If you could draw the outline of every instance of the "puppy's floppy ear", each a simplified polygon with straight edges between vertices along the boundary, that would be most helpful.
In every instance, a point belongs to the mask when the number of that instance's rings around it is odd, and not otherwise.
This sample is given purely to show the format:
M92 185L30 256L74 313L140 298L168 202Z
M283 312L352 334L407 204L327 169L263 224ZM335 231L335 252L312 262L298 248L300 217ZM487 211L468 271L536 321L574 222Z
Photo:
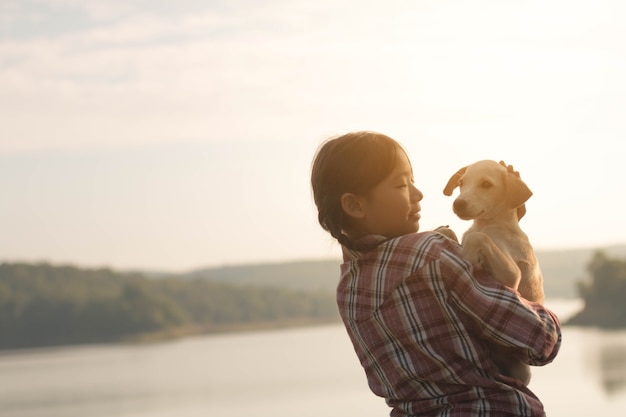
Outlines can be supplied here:
M521 179L518 174L513 173L509 171L506 176L507 180L507 194L509 206L511 208L517 208L518 220L522 218L526 212L524 203L531 197L533 193L525 183Z
M459 184L460 179L463 175L465 172L467 167L464 167L460 169L453 175L452 175L448 182L443 191L444 195L449 196L451 195L453 191Z
M509 208L517 208L517 212L518 222L525 215L526 209L524 204L532 195L532 193L525 183L521 180L519 172L514 170L513 166L507 164L501 160L499 164L506 168L507 172L506 178L510 181L506 182L509 184L508 195L510 202Z

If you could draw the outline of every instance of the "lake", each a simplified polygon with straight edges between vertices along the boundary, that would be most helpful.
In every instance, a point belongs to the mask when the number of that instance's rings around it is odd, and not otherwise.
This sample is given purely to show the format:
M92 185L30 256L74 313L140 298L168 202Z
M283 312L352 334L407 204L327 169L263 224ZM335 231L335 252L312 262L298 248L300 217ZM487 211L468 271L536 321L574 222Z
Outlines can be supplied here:
M0 417L224 417L265 416L269 417L314 416L379 417L388 416L389 410L382 399L376 397L368 390L364 375L341 324L313 327L203 336L149 344L109 344L0 352ZM531 387L543 401L549 417L619 416L626 410L626 331L609 332L586 328L564 327L561 352L554 362L544 367L534 367ZM582 306L578 300L550 300L546 303L564 319Z

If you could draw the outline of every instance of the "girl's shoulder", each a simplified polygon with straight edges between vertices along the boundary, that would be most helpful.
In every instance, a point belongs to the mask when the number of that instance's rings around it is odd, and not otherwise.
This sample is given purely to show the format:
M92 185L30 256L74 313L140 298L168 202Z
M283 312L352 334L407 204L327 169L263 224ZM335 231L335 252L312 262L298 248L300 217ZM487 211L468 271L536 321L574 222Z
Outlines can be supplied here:
M411 258L411 264L418 260L422 263L440 259L442 252L445 252L454 256L460 255L460 245L455 241L436 231L427 231L403 235L389 240L384 243L378 248L379 256L385 254L390 257L405 259Z
M386 244L396 246L399 248L413 248L414 250L439 251L446 249L455 249L460 247L458 243L444 234L437 231L425 231L403 235L387 241Z
M460 256L460 247L457 242L436 231L427 231L408 234L389 239L382 236L372 235L367 237L374 246L371 250L363 252L353 251L343 247L345 265L352 263L363 265L377 265L381 264L403 268L408 264L414 268L439 259L444 251L450 256Z

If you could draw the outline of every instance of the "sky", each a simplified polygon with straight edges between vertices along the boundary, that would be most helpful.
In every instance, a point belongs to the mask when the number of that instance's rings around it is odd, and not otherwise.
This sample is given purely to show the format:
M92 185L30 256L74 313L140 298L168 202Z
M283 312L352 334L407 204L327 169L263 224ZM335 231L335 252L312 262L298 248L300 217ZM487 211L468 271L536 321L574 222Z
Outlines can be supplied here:
M626 5L619 0L463 1L264 0L124 0L1 0L0 13L0 260L181 272L204 267L340 257L339 246L318 226L309 183L311 162L318 145L327 138L356 130L373 130L392 136L406 148L414 168L416 184L423 193L421 231L449 224L459 235L470 226L452 213L452 199L441 193L449 177L459 168L480 159L503 160L513 165L533 192L521 225L537 251L599 247L626 243L623 210L625 192L623 140L626 136Z

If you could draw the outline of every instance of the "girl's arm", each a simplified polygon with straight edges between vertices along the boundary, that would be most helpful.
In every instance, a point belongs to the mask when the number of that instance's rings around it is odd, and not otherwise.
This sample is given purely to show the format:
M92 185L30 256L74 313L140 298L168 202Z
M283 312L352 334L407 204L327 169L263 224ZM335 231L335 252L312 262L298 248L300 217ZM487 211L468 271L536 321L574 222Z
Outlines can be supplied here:
M496 343L514 350L520 355L523 361L531 365L544 365L552 361L560 348L561 338L560 323L556 315L542 305L525 300L516 291L506 287L488 276L482 276L479 272L473 273L470 264L456 253L443 251L441 255L441 273L450 290L451 303L457 306L472 321L474 326L485 336Z

